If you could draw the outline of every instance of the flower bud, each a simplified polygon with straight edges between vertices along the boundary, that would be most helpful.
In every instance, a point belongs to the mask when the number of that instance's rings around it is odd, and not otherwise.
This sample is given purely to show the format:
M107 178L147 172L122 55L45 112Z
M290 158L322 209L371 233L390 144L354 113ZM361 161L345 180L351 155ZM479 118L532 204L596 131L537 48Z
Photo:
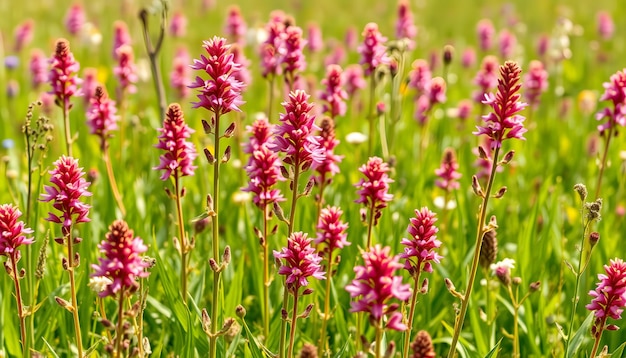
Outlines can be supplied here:
M241 305L238 305L236 308L235 312L238 318L244 318L246 314L247 313L245 308Z

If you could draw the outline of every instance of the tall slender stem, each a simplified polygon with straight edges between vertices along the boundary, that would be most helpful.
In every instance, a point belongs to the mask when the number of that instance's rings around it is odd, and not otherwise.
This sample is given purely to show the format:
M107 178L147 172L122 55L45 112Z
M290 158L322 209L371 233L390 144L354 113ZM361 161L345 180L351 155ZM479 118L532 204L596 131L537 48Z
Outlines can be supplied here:
M292 316L290 331L290 337L288 351L287 358L293 357L294 341L296 329L297 320L298 316L298 299L299 297L298 292L299 288L296 284L294 291L294 298Z
M263 303L264 333L265 339L268 339L269 335L269 284L270 286L269 277L269 263L268 240L268 208L266 203L263 207L263 246L262 244L263 252L263 295L264 299Z
M103 157L105 162L107 173L113 194L115 200L120 210L123 217L126 215L126 210L122 200L122 197L117 186L116 180L114 174L110 158L109 149L107 145L103 152Z
M512 358L520 358L519 334L518 322L519 320L519 310L520 304L518 301L518 290L517 288L515 296L512 291L511 285L508 286L508 291L512 301L514 310L513 335L513 353Z
M123 320L124 294L125 288L123 284L120 290L120 294L118 306L118 312L116 333L115 344L115 357L123 357L122 352L123 324Z
M183 213L181 199L181 191L179 174L180 173L176 172L175 177L175 184L176 198L175 196L177 211L178 229L178 233L180 242L181 258L181 293L185 306L187 303L187 254L188 246L187 239L185 234L184 225Z
M139 16L142 23L142 26L144 41L149 58L151 71L157 95L160 113L160 118L165 118L166 106L165 91L162 79L160 68L157 63L158 57L164 37L165 31L165 25L167 13L167 7L163 6L160 28L156 44L154 47L153 45L148 32L148 11L144 9L140 11Z
M274 97L274 81L275 79L273 75L272 75L269 80L269 94L268 113L268 122L270 122L271 124L272 118L272 113Z
M81 329L79 317L77 298L77 290L75 280L75 274L74 270L75 266L74 260L73 245L73 241L71 233L72 227L70 226L65 234L68 250L68 268L67 268L69 275L70 281L71 299L72 309L71 309L73 316L77 350L79 358L83 358L83 350L81 333Z
M72 157L72 141L70 125L69 110L69 98L63 98L63 116L64 130L66 142L66 149L68 156Z
M366 247L368 251L371 246L371 240L374 223L375 207L374 209L375 204L372 200L372 203L369 210L368 226L367 237L367 245Z
M484 193L483 199L480 210L479 220L475 242L475 246L471 268L466 291L461 301L462 301L460 312L455 321L455 330L447 357L449 358L453 358L456 352L456 346L461 333L467 311L469 304L470 298L477 272L484 230L487 208L493 184L496 174L496 170L498 166L498 158L500 150L499 146L495 148L493 158L491 172L488 181L486 190Z
M324 311L322 321L322 326L320 332L320 336L318 346L318 356L323 357L327 347L327 335L326 330L328 321L330 318L330 296L332 273L333 273L332 264L332 251L329 247L328 254L328 259L327 257L328 267L327 271L328 273L328 277L326 280L325 288L324 307Z
M606 316L602 318L601 319L601 324L598 326L600 327L599 331L600 332L595 334L595 341L591 353L589 357L591 358L595 358L598 350L601 339L603 333L606 320Z
M413 327L414 316L415 312L415 308L420 289L420 283L419 283L421 272L421 267L414 278L414 284L409 313L408 320L407 330L405 331L403 351L403 357L406 358L409 356L409 344Z
M15 286L17 307L18 311L18 315L20 322L20 331L22 343L22 353L24 357L27 357L28 350L27 349L27 344L26 325L23 306L22 299L21 290L19 282L19 272L17 269L17 251L12 254L10 259L12 264L13 275Z
M382 319L381 317L381 321L377 322L376 326L375 345L375 356L376 358L380 358L381 356L381 351L382 333L383 329L382 328Z
M595 199L598 199L600 195L602 180L607 161L607 155L609 147L613 132L613 129L609 129L609 130L605 144L603 156L601 164L600 171L598 175L597 186L596 188Z
M214 215L212 219L213 251L213 257L219 267L219 223L218 219L219 215L219 193L220 188L219 181L219 176L221 160L220 155L220 112L215 113L214 142L214 147L215 159L214 163L213 194L213 207ZM219 287L221 271L214 271L213 280L213 292L212 297L213 299L211 332L210 341L210 357L215 358L217 345L217 329L219 325L218 315L219 309Z
M370 99L367 115L369 122L369 131L368 136L369 140L368 145L368 155L373 156L374 146L375 124L375 120L376 116L374 114L375 88L376 86L375 75L376 74L372 73L370 79L370 96L369 101Z

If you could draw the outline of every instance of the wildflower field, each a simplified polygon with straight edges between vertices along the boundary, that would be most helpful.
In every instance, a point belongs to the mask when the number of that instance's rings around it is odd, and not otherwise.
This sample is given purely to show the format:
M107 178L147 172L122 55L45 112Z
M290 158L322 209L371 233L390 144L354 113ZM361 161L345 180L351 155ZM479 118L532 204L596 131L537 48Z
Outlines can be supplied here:
M626 139L626 44L626 3L618 1L416 1L247 1L188 0L52 1L0 1L0 89L0 257L6 273L0 273L0 357L496 357L623 357L626 346L622 312L626 304Z

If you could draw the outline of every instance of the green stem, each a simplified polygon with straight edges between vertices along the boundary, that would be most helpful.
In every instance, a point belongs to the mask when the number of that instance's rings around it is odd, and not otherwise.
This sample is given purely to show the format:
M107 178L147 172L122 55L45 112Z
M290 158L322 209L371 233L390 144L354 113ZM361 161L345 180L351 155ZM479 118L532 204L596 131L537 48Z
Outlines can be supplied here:
M370 79L370 101L368 110L367 115L369 122L369 127L368 140L369 138L368 147L368 155L372 156L374 152L374 144L375 124L375 120L376 116L374 115L375 97L375 90L376 86L375 75L376 74L372 73Z
M294 297L292 317L290 331L290 337L287 357L289 358L293 357L294 340L295 336L297 322L298 314L297 312L299 295L298 294L299 287L296 285L294 292Z
M17 253L12 254L10 259L12 264L13 276L15 285L16 299L18 312L18 316L20 321L20 330L23 356L27 358L28 354L26 328L24 312L22 300L21 290L19 282L19 273L17 269Z
M272 118L272 113L274 97L274 76L272 75L269 80L269 95L268 114L268 122L270 122L271 124Z
M144 42L149 59L152 76L157 96L161 119L165 118L166 108L165 89L162 80L161 72L157 62L161 46L163 42L165 31L165 21L167 13L167 8L165 5L163 8L159 34L156 45L154 47L153 45L148 32L148 11L144 9L145 10L140 11L139 16L142 23Z
M515 296L512 291L511 284L506 288L508 288L508 292L512 301L513 306L514 310L513 335L513 353L512 358L520 358L519 333L518 323L519 319L519 310L520 304L517 299L517 291Z
M281 312L281 328L280 337L279 350L277 356L278 358L282 358L284 357L286 334L286 319L282 318L282 311ZM284 290L283 297L283 301L282 310L286 310L286 305L287 307L289 297L288 292L286 286L286 277L283 281Z
M74 260L72 232L72 227L70 226L67 231L66 238L68 250L68 271L70 280L71 300L72 308L71 310L73 315L75 335L76 339L76 344L79 358L83 358L83 350L81 334L81 328L79 318L77 298L77 290L75 280L75 275L74 271L75 265Z
M185 306L187 303L187 258L188 244L184 228L184 223L182 206L180 180L178 173L177 171L174 178L176 195L175 199L176 201L178 228L178 233L180 242L181 258L181 293Z
M218 219L219 215L219 193L220 188L219 181L219 176L221 160L219 153L220 153L220 112L215 113L215 125L213 130L214 134L214 150L215 156L214 167L213 206L214 215L212 218L213 249L213 256L219 267L219 223ZM217 345L217 329L219 325L218 315L219 309L219 295L220 271L214 271L213 284L213 292L212 296L213 300L212 315L211 317L213 321L211 325L210 348L210 357L215 358Z
M263 306L264 328L264 334L266 341L269 336L269 322L270 318L269 309L269 287L270 283L269 278L269 263L268 240L268 209L267 205L263 205L263 246L262 244L263 251L263 295L264 299Z
M318 346L318 356L323 357L327 347L327 334L326 329L329 318L330 312L330 296L332 273L332 251L329 247L327 262L328 262L328 267L327 272L328 276L326 280L325 287L324 307L324 311L322 321L322 326L320 332L320 336Z
M123 321L123 317L124 295L125 290L123 284L120 290L120 294L118 306L118 315L117 319L118 319L116 331L115 346L116 348L114 357L123 357L122 353Z
M72 142L70 125L69 110L69 98L63 98L63 116L64 130L66 142L66 149L68 156L72 157Z
M367 245L366 247L368 251L371 246L371 240L374 223L374 218L375 212L374 203L373 201L369 209L368 227L367 236Z
M109 154L109 150L108 145L105 144L105 148L103 152L103 156L105 163L107 174L113 195L118 207L120 210L123 218L126 214L126 210L122 200L122 197L117 186L117 185Z
M606 320L606 316L604 317L603 317L600 325L599 326L600 328L599 333L595 334L595 341L591 353L589 357L591 358L595 358L597 354L597 350L598 350L601 339L603 333Z
M447 358L453 358L455 354L457 345L462 329L469 304L470 298L477 272L484 230L487 208L493 184L496 174L496 170L498 166L498 157L501 147L495 147L493 158L491 172L488 181L487 187L484 193L483 199L480 210L479 220L475 242L475 246L470 274L468 281L466 292L463 297L460 311L455 321L455 329Z
M407 329L404 334L403 358L408 358L409 354L409 347L413 325L415 309L416 304L420 289L419 283L421 272L421 267L417 272L417 273L414 279L414 284L409 313L408 318L408 322Z
M381 321L377 322L376 328L375 347L375 356L376 358L380 358L381 357L381 353L382 331L383 331L382 326L382 319L381 317Z
M598 176L597 185L595 196L595 199L598 199L600 195L602 180L607 161L607 155L609 147L613 132L613 129L609 129L609 130L605 144L603 156L599 174Z

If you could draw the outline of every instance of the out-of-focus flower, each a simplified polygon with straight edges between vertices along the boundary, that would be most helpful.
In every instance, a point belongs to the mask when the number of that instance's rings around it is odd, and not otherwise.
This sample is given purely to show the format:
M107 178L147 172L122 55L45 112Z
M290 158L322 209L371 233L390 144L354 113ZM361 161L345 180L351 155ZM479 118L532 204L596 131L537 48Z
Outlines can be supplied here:
M147 247L141 238L134 236L134 232L130 229L125 221L121 220L115 220L109 228L109 232L105 235L105 239L98 246L104 257L99 258L99 264L92 265L93 272L92 277L107 277L111 282L106 288L98 293L99 297L115 296L120 290L127 293L134 292L139 286L138 279L148 277L150 273L145 270L151 266L147 261L144 261L141 255L147 251Z
M187 140L194 131L186 124L182 110L179 104L175 103L169 106L163 123L163 127L158 129L159 134L159 143L154 147L164 150L166 153L160 156L160 164L152 169L157 170L164 170L160 180L166 180L172 175L176 178L194 175L196 167L193 162L197 156L196 150L193 144Z
M473 98L476 102L481 103L484 99L486 94L496 87L498 82L498 59L494 56L487 56L482 59L481 67L477 73L474 79L474 84L479 85L479 90L474 92Z
M503 59L510 59L514 55L515 49L517 45L517 39L515 35L506 29L501 31L499 38L499 44L500 54Z
M241 65L240 70L233 73L236 80L249 86L252 82L252 76L249 70L251 62L245 57L245 54L241 45L236 43L231 46L231 52L233 55L233 61Z
M409 87L415 89L417 93L417 96L428 93L430 90L429 86L430 86L432 78L432 74L429 65L427 61L422 59L418 59L413 61L411 70L409 73Z
M481 19L478 23L476 28L476 32L478 37L480 47L482 51L486 51L490 50L493 45L493 38L495 34L495 30L492 22L488 19Z
M493 275L494 275L500 280L503 285L508 286L511 284L511 271L515 266L515 260L508 258L503 259L503 260L490 265L490 269Z
M471 100L466 99L459 101L457 108L458 109L457 113L457 117L462 120L467 120L470 116L472 112L473 105Z
M323 112L327 112L333 118L344 115L346 111L346 106L345 101L347 100L348 96L347 92L342 88L344 84L343 71L339 65L329 65L326 70L326 76L322 81L322 85L326 86L326 89L320 93L320 99L325 102L323 108Z
M366 82L363 76L363 70L361 66L357 65L350 65L344 70L345 83L346 91L349 97L349 98L353 98L357 91L366 87Z
M327 55L324 60L324 64L327 68L330 65L335 64L340 65L345 61L346 57L346 51L344 47L341 43L334 41L329 41L328 47L332 48L331 49L330 54ZM353 65L360 68L362 74L362 68L358 65Z
M425 206L419 210L415 209L415 217L410 219L410 223L407 230L411 237L402 239L401 244L406 246L403 253L399 257L405 260L404 268L408 271L411 276L415 276L419 272L423 271L432 273L432 262L439 263L442 256L438 254L435 250L441 246L441 242L437 238L436 234L439 229L434 225L437 220L436 215Z
M33 88L36 89L42 84L48 80L48 67L49 61L42 50L36 49L32 51L29 66L31 77L31 83Z
M240 111L239 106L244 103L241 99L241 95L244 85L235 78L235 72L240 71L241 65L235 62L229 46L224 38L215 37L203 43L203 47L209 56L201 55L199 59L195 59L191 69L204 72L208 75L208 79L205 80L198 75L189 88L199 88L198 102L193 103L194 108L198 108L202 107L218 115L222 115L231 111Z
M597 31L600 37L604 40L610 40L613 36L615 28L613 20L609 12L605 11L601 11L597 13Z
M358 51L361 55L361 59L359 63L363 66L365 76L373 75L374 71L381 65L388 64L389 60L386 54L386 48L384 44L387 40L387 38L382 36L376 23L368 23L365 28L362 34L364 38L363 43L359 46Z
M413 353L410 357L413 358L435 358L436 354L430 334L424 330L420 330L417 334L410 346Z
M61 224L64 238L71 233L71 228L75 224L91 221L87 216L91 206L80 201L81 197L89 196L93 195L87 189L91 184L84 179L85 172L78 165L78 160L71 157L63 156L53 163L54 168L49 173L51 176L50 181L51 185L44 186L45 193L39 198L43 202L53 202L53 207L60 212L60 216L50 211L46 220L55 223Z
M415 47L415 38L417 35L417 28L414 23L413 16L410 6L409 0L399 0L397 8L397 16L398 16L396 24L396 39L404 39L408 40L408 49L412 51Z
M324 157L319 163L314 163L313 168L319 175L314 178L318 184L328 184L333 176L338 173L340 170L337 164L341 161L343 157L335 154L334 149L339 143L335 136L334 125L334 121L330 118L323 118L321 125L321 129L319 139L320 144L323 149Z
M191 70L189 66L190 61L190 57L185 47L179 47L175 55L173 62L172 69L170 73L170 85L174 90L178 98L181 99L187 97L189 90L189 86L191 82Z
M169 31L173 38L178 38L186 36L187 26L187 19L181 11L176 11L172 17L170 24Z
M351 132L346 135L345 139L347 143L351 144L356 145L364 143L367 139L366 135L360 132Z
M274 258L283 260L277 274L286 276L286 289L296 295L300 287L308 286L310 277L320 280L326 279L325 274L322 270L320 264L322 257L317 254L315 249L311 245L312 240L308 238L306 233L298 232L294 232L289 236L287 246L280 251L274 251Z
M458 171L459 165L456 158L453 148L447 148L445 150L440 168L436 169L435 174L440 178L435 181L436 186L441 188L448 192L459 188L461 186L458 182L462 175Z
M109 98L105 90L102 86L98 86L93 97L91 99L89 108L87 112L87 123L90 128L90 134L94 134L100 137L101 149L104 150L108 147L108 138L112 137L111 132L117 129L117 122L119 118L116 114L117 110L114 101Z
M528 71L524 77L525 96L530 106L535 107L539 105L541 94L547 90L548 86L548 72L544 68L544 64L540 61L534 60L530 62Z
M14 31L14 50L17 54L24 48L29 45L32 40L33 36L34 28L34 21L31 19L27 19L16 27Z
M57 105L62 107L68 109L70 105L69 101L72 96L80 96L82 93L78 87L82 82L77 76L80 67L79 63L75 60L70 48L69 43L66 39L59 39L56 44L55 52L51 60L51 68L48 79L52 87L51 93L55 95Z
M402 267L397 256L391 256L389 247L383 248L379 245L375 245L371 250L363 252L362 256L364 262L363 266L355 266L356 278L345 287L350 296L357 299L351 302L351 312L366 312L370 318L370 322L378 326L381 324L385 327L394 330L403 331L407 329L406 325L402 322L402 315L398 310L399 304L389 302L394 298L403 301L407 300L411 295L409 285L402 283L402 276L395 275L396 271ZM384 316L387 320L386 324L382 321Z
M581 113L585 115L589 115L593 113L596 109L597 105L597 96L594 91L588 90L583 90L577 95L577 100L578 108Z
M238 43L244 46L245 42L245 36L247 31L247 27L246 23L241 14L240 8L236 5L231 5L228 10L228 14L226 18L226 22L224 26L224 33L231 43Z
M18 56L11 55L4 57L4 65L7 70L13 70L19 67L20 61Z
M84 80L82 86L81 92L83 93L83 99L87 107L90 103L91 99L95 94L96 89L99 85L97 78L98 73L96 68L86 68L83 70Z
M19 83L18 81L14 79L10 79L7 84L6 91L7 98L11 99L16 97L19 95L20 87Z
M119 83L122 93L136 93L136 88L134 84L138 81L138 77L136 73L136 67L134 63L134 56L132 47L129 45L121 45L116 51L118 62L118 66L115 67L113 72Z
M547 34L543 34L538 38L536 47L537 55L540 58L544 58L546 55L549 49L550 43L550 38Z
M382 215L382 209L386 208L388 203L393 199L393 195L388 193L389 185L393 181L387 174L390 170L388 164L378 157L370 157L367 163L361 166L358 170L365 176L355 185L358 189L357 193L360 197L354 202L364 204L366 208L372 210L373 220L373 224L377 225L379 219Z
M312 53L318 52L322 50L324 46L324 42L322 36L321 30L318 24L314 23L310 23L307 28L308 32L308 37L307 46L308 50Z
M285 52L281 59L281 63L287 84L293 84L298 77L298 74L306 69L306 61L303 53L303 49L308 42L302 38L302 29L296 26L290 26L285 29L282 36Z
M501 147L502 141L512 138L515 138L524 140L523 134L527 131L523 126L524 117L518 114L522 110L528 105L520 100L520 94L518 93L521 87L520 80L521 71L516 63L508 60L504 65L500 66L500 73L501 77L498 81L498 90L496 95L490 94L485 96L483 103L492 107L493 111L483 117L486 123L484 126L477 126L478 131L474 132L475 135L485 135L489 137L494 141L491 144L493 149Z
M118 49L125 45L130 46L132 45L132 40L127 26L125 22L119 20L114 22L114 33L112 51L112 56L115 61L119 61L119 56Z
M86 16L83 8L81 4L75 3L77 4L72 5L68 11L65 18L65 25L67 30L70 34L74 36L78 35L81 31L84 24L86 20Z
M19 249L20 245L29 245L33 243L34 239L26 237L34 232L31 228L26 228L24 222L18 220L22 214L20 210L11 204L2 204L0 207L0 256L6 256L16 260L20 258Z
M467 47L463 52L461 56L461 63L464 68L470 68L474 66L476 62L476 55L475 50L471 47Z

